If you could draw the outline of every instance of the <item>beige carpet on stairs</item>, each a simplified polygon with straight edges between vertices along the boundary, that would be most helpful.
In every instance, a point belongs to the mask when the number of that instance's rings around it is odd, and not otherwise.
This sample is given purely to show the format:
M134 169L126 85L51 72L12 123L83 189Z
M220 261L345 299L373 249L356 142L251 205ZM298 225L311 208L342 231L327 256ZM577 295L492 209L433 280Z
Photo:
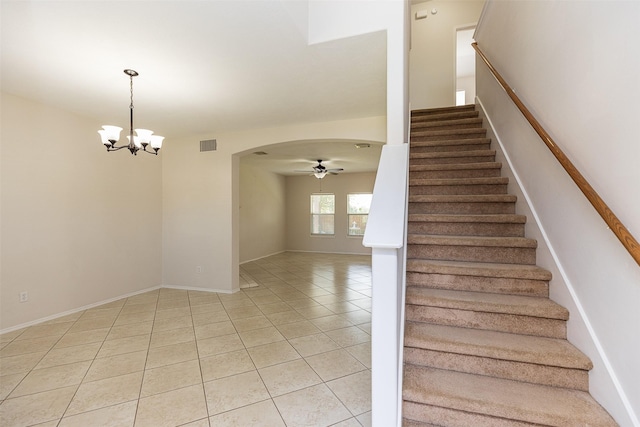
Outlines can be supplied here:
M592 367L591 361L566 340L566 322L569 312L548 298L550 273L536 265L537 242L525 236L525 217L515 212L516 197L507 193L508 179L501 176L501 164L495 161L495 152L474 106L412 111L409 190L408 246L403 401L403 427L448 426L472 427L529 426L617 426L616 422L589 394L588 372Z

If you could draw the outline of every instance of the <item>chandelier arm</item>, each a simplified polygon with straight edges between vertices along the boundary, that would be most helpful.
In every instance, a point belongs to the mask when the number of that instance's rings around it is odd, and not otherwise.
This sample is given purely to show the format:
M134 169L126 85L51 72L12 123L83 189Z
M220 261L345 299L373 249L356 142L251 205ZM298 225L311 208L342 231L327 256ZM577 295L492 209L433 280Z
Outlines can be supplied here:
M123 146L119 146L117 147L115 146L107 147L107 151L116 151L120 150L124 148L129 148L128 144Z

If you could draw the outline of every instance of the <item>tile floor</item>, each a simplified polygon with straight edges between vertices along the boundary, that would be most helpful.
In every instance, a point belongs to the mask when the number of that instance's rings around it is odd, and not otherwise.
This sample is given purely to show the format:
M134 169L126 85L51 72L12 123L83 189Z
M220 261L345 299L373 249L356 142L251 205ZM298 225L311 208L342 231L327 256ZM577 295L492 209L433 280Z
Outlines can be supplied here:
M241 265L241 291L234 294L218 294L165 288L137 295L0 336L0 423L3 427L24 426L189 426L193 427L256 426L277 427L370 426L371 355L370 344L371 270L369 256L314 254L288 252Z

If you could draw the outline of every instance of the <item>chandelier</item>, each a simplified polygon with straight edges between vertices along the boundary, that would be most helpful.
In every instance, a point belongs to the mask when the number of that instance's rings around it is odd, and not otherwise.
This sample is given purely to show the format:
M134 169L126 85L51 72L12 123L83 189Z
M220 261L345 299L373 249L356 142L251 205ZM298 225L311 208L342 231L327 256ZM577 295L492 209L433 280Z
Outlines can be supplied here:
M153 131L146 129L135 129L135 136L133 125L133 112L134 108L133 101L133 77L140 75L134 70L129 69L125 69L124 73L130 77L130 126L128 138L128 145L115 146L120 137L120 133L123 129L117 126L106 125L102 126L103 130L97 130L101 137L102 142L106 147L108 151L117 151L123 148L128 148L133 155L137 155L137 151L143 151L147 153L157 155L162 145L164 137L157 135L153 135ZM146 150L149 145L154 151Z

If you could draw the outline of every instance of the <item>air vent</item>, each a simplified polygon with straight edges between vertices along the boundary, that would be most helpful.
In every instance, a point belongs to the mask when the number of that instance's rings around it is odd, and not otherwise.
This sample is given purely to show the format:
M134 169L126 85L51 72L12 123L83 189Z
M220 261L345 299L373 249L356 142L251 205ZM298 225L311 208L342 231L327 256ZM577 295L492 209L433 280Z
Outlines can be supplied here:
M200 141L200 152L211 151L215 151L217 148L217 143L216 139L212 139L210 140L204 140Z

